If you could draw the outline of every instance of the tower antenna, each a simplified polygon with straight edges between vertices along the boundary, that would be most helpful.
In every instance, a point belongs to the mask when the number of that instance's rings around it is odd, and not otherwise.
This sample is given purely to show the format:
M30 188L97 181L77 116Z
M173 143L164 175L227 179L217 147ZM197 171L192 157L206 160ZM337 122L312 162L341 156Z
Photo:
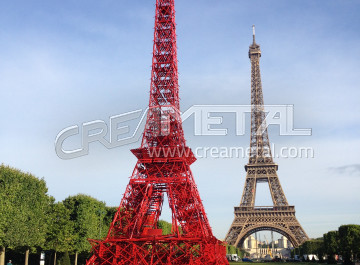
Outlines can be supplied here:
M253 44L255 44L255 25L252 25L253 35Z

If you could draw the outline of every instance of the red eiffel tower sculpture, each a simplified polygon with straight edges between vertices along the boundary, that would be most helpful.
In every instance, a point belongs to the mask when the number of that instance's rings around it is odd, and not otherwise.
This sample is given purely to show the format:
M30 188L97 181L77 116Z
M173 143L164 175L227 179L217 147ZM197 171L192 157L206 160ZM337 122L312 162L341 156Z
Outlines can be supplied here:
M185 141L179 107L179 95L174 0L156 0L155 26L149 108L141 148L131 150L138 160L118 210L110 227L107 237L103 240L91 240L93 256L87 263L88 265L157 264L228 264L224 244L213 236L210 226L191 171L190 166L196 159ZM166 192L172 214L172 231L170 235L162 235L162 230L157 227L164 199Z

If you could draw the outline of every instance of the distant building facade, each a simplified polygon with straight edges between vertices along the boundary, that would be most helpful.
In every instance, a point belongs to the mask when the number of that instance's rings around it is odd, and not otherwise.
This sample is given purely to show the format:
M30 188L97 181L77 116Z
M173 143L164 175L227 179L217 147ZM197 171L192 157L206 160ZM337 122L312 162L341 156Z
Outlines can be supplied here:
M291 254L292 245L286 237L282 236L279 240L274 240L274 244L263 241L256 240L256 238L252 235L245 239L243 245L243 249L250 254L250 258L261 259L271 259L276 257L283 258L290 258ZM273 244L274 248L272 249Z

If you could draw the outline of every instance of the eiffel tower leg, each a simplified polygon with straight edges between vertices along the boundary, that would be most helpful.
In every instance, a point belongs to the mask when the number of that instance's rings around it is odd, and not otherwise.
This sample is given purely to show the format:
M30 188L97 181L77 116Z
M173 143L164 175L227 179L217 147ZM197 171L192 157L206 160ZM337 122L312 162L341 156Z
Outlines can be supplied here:
M284 205L288 205L287 199L286 198L279 181L278 177L275 172L275 174L271 174L268 179L268 182L270 191L274 205L280 205L278 206Z
M255 204L256 186L256 179L254 174L252 173L254 172L248 172L246 177L245 184L242 197L241 204L243 205L252 206Z

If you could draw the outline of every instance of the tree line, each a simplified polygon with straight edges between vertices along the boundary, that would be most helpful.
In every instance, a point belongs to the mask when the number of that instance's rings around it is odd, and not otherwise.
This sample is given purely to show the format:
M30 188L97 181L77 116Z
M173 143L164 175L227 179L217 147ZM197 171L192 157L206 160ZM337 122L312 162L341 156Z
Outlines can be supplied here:
M238 254L236 255L240 258L244 258L245 256L249 256L249 253L244 250L240 248L234 247L236 246L231 245L227 244L229 245L226 245L226 254Z
M307 241L298 248L294 249L293 254L300 254L301 257L305 254L316 254L319 258L319 262L323 262L326 260L328 264L336 264L337 262L336 257L341 256L344 264L354 264L356 260L360 259L360 225L343 225L339 227L337 231L330 231L324 234L323 237Z
M45 265L70 265L70 254L73 264L83 264L90 256L90 245L87 238L98 239L106 237L110 225L117 210L117 207L108 207L105 203L87 195L81 194L70 196L62 201L56 202L54 198L48 194L48 190L44 179L39 179L29 173L25 173L9 166L1 165L0 170L0 265L5 265L5 254L7 260L12 259L15 264L40 264L40 252L46 252ZM160 220L159 225L167 235L171 232L171 224ZM29 253L36 253L33 260L29 259L33 255Z
M90 256L90 245L87 238L98 239L106 237L110 225L117 210L117 207L108 207L105 203L87 195L81 194L70 196L61 202L56 202L54 197L50 196L44 179L39 179L29 173L25 173L9 166L1 165L0 170L0 265L5 265L5 256L13 258L15 264L23 264L27 265L33 263L39 264L39 253L44 250L46 254L45 265L70 265L70 255L75 265L84 263ZM351 264L360 257L360 225L341 225L337 231L330 231L321 238L310 240L293 250L293 254L316 254L322 263L324 256L329 264L336 263L335 255L341 255L345 264ZM165 221L159 221L158 227L162 229L164 235L170 234L172 225ZM244 253L231 246L227 246L227 254L237 254L242 257ZM33 262L29 261L30 253L37 253L36 258ZM18 258L20 253L22 258Z

